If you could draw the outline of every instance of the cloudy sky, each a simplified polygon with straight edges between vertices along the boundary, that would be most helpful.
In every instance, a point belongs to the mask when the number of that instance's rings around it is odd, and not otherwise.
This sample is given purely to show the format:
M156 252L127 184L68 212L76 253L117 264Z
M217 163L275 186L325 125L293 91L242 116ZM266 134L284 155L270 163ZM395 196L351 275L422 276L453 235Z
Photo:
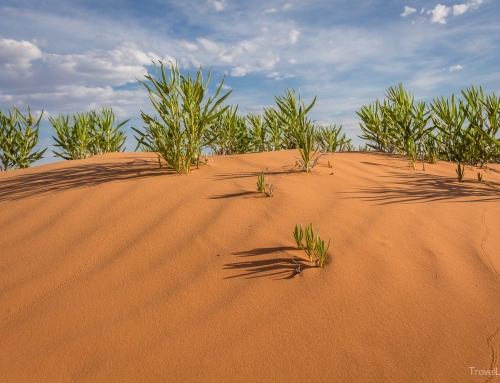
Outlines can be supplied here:
M159 0L139 1L51 0L2 0L0 4L0 108L5 111L15 105L25 112L27 106L37 113L44 110L44 116L111 107L121 119L131 118L130 126L141 127L140 110L153 113L147 94L137 81L153 71L152 60L177 60L183 71L195 71L201 62L205 70L213 67L211 90L225 77L225 88L234 90L227 102L238 106L242 113L260 113L263 107L274 105L274 95L281 95L286 87L299 90L306 101L317 95L318 100L310 115L319 124L342 124L349 137L358 145L359 123L355 110L377 98L382 99L387 88L400 82L420 100L429 101L442 95L447 96L471 85L481 85L487 93L500 92L500 25L498 18L500 8L498 0L472 0L463 3L454 1L346 0L313 1ZM50 147L53 143L50 125L46 120L41 128L40 147ZM127 151L135 149L135 141L128 130ZM49 149L41 163L53 161Z

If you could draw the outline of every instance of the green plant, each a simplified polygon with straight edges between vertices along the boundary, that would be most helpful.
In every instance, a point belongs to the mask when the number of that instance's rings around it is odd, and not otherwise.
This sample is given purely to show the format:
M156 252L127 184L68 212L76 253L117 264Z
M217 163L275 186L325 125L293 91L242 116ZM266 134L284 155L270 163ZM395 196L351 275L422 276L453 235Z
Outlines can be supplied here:
M458 163L457 170L456 168L456 173L458 181L459 182L463 182L463 179L465 170L465 166Z
M258 190L260 193L265 194L266 192L266 185L264 172L261 172L261 174L259 174L257 182Z
M203 105L203 100L211 78L211 69L205 82L203 78L202 67L200 66L195 77L181 75L177 65L170 62L170 76L165 75L164 64L160 61L160 71L154 62L156 73L156 78L148 74L144 76L152 85L139 81L148 91L150 100L159 116L152 117L141 111L141 115L146 125L145 132L132 128L139 136L134 136L138 143L136 149L143 146L156 153L162 158L168 166L178 173L189 173L194 162L199 166L199 160L202 148L206 143L207 132L219 117L226 112L229 106L221 107L222 102L230 95L231 91L219 97L223 84L223 78L213 97L208 97Z
M304 233L302 226L302 224L300 224L300 227L296 224L295 228L293 232L293 236L298 249L302 249L303 248L302 243L302 241Z
M251 127L250 132L250 139L252 148L256 152L262 152L270 150L270 142L267 123L266 125L264 118L260 115L249 115L246 117Z
M61 149L59 151L52 151L55 155L67 160L84 159L90 156L113 152L123 151L126 138L125 132L119 129L130 120L118 121L115 127L115 116L111 107L102 109L100 114L92 110L84 113L76 113L72 115L58 115L54 117L48 117L56 134L53 138L57 144L53 145Z
M52 150L55 155L67 160L84 159L91 155L95 139L92 134L93 117L92 113L77 113L72 116L72 124L70 124L70 116L59 115L55 117L48 117L57 136L52 136L56 143L54 146L63 149L59 151Z
M483 180L482 173L480 172L477 173L478 181L478 182L482 182Z
M12 169L28 168L34 162L41 159L46 149L33 151L38 142L39 125L43 114L43 110L37 121L32 115L29 106L27 116L24 115L14 106L14 112L9 111L8 117L0 110L0 170L5 171Z
M314 252L316 248L316 242L319 232L314 233L314 229L312 223L310 223L305 229L305 236L304 234L305 242L305 247L302 247L304 251L305 251L309 258L310 262L313 262L313 258Z
M124 146L126 139L125 131L120 130L121 127L127 123L129 119L122 122L118 121L115 127L115 116L111 107L107 108L102 108L101 113L99 114L92 110L93 120L92 131L94 138L93 146L91 150L92 154L100 154L124 151Z
M325 262L330 245L331 241L331 237L330 236L328 244L325 249L325 242L318 236L316 239L316 250L318 258L318 265L321 269L322 268Z
M316 263L318 267L323 267L330 246L331 240L331 236L327 245L325 248L325 242L320 238L319 234L319 230L315 231L312 223L311 223L303 229L302 224L299 226L296 224L293 234L294 240L296 244L298 249L304 250L308 256L310 262L314 261L313 257L316 257ZM305 239L305 246L303 243L303 239Z
M318 129L316 139L319 146L324 152L334 153L337 149L342 143L345 137L341 137L340 135L342 128L341 124L338 129L335 124L332 128L332 126L327 127L319 126Z
M299 151L301 158L299 162L302 168L306 173L311 171L315 164L315 155L319 152L315 145L315 141L316 135L313 123L306 118L306 114L312 109L316 101L316 96L307 108L301 99L300 94L296 98L295 91L286 88L285 95L279 97L275 97L276 102L281 112L276 114L279 119L289 131Z

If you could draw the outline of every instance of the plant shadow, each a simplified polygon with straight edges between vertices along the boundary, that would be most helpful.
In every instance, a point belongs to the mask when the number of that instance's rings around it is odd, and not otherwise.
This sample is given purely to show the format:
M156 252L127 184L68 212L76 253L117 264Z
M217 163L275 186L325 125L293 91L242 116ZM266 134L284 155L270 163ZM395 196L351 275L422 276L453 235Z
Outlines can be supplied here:
M215 195L208 198L209 199L223 199L240 197L249 198L264 198L267 196L257 191L247 191L243 192L233 193L221 195Z
M253 172L241 172L237 174L231 173L220 173L214 176L214 180L219 181L235 179L244 178L254 178L258 177L261 173L261 171L257 171ZM284 175L284 174L289 175L302 173L296 169L292 169L281 171L265 171L265 176Z
M409 173L402 174L398 172L390 172L387 176L382 177L391 179L386 183L390 186L379 187L381 186L359 188L355 191L346 193L353 194L351 193L362 194L359 196L355 196L350 198L359 198L371 202L375 202L380 205L399 203L421 203L431 201L448 201L462 202L483 202L500 200L500 184L488 181L479 182L471 180L466 180L460 184L454 177L446 177L429 174L424 174L420 172L415 174Z
M161 169L156 165L150 162L137 160L125 163L91 164L85 164L74 166L31 173L15 175L0 180L0 201L13 200L17 200L50 193L59 192L72 189L90 187L111 182L120 182L153 177L162 176L166 174L175 174L175 172L165 169Z
M268 277L277 280L285 280L292 279L303 272L307 269L315 266L303 259L291 255L286 257L258 259L249 260L225 264L223 270L235 270L240 272L239 274L226 277L224 279L242 278L249 279ZM240 257L259 257L265 255L276 253L281 253L286 251L297 250L295 247L274 247L270 248L257 248L250 250L231 254Z

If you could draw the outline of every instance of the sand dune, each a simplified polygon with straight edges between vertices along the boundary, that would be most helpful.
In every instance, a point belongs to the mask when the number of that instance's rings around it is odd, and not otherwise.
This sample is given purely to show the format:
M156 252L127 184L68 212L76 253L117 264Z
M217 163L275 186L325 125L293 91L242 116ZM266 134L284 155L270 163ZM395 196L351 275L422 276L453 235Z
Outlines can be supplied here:
M500 381L500 377L479 375L485 370L500 367L500 166L492 165L484 174L484 184L476 181L477 168L467 167L463 185L456 181L453 164L443 162L413 171L404 157L377 153L339 153L322 157L311 175L294 171L296 150L210 158L210 164L181 177L158 167L154 154L120 153L0 173L0 374L2 382L469 382ZM319 224L321 236L332 238L329 263L322 269L310 266L304 252L295 249L291 232L298 222ZM264 170L276 189L273 199L256 193L257 174ZM294 259L302 264L302 275L296 275Z

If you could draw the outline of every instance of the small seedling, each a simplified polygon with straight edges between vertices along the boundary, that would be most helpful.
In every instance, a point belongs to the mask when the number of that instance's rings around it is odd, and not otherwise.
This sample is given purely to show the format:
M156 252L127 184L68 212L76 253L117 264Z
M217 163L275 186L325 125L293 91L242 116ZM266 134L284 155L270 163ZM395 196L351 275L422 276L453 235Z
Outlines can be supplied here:
M482 175L479 171L477 174L478 180L478 182L482 182L483 178L482 179Z
M463 182L463 179L465 170L465 166L459 163L457 167L456 171L458 182Z
M266 185L264 172L262 172L258 177L257 183L258 189L257 189L260 193L265 194L266 194Z
M302 224L300 224L300 228L296 223L295 229L293 232L294 239L296 243L298 249L302 249L303 248L302 243L303 235L303 231Z
M330 163L330 161L328 161L328 168L332 168L332 167Z
M317 236L316 243L316 248L318 259L317 263L318 267L322 268L325 262L330 245L331 241L331 237L330 236L328 244L325 249L325 245L324 240L323 240L318 237Z
M295 228L293 232L293 236L298 249L304 250L308 256L310 262L315 262L317 266L321 268L324 266L325 262L331 242L331 238L330 236L329 241L325 248L325 241L319 237L319 230L315 232L312 223L311 223L303 229L300 223L300 227L296 224ZM305 247L302 241L305 234ZM312 259L315 255L316 260Z
M310 223L305 229L305 240L306 244L305 248L303 248L306 253L308 254L310 262L313 262L313 258L314 252L316 248L316 238L318 237L319 231L317 231L315 235L314 230L312 223Z

